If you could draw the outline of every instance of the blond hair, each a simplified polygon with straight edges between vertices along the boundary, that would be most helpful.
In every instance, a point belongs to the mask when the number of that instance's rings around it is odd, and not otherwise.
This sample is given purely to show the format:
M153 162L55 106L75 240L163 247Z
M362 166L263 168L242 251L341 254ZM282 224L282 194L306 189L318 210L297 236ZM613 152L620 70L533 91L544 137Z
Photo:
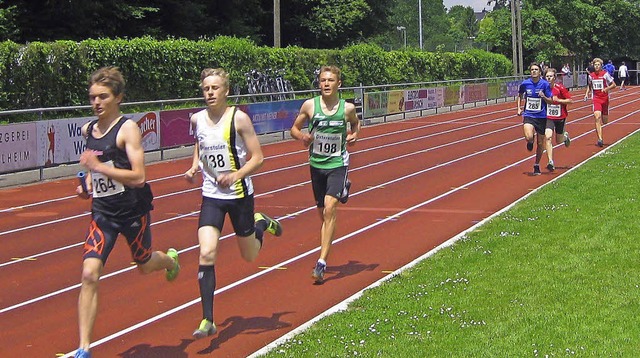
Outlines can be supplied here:
M222 68L205 68L201 73L201 81L200 85L202 86L202 81L203 83L204 79L210 76L217 76L223 79L223 83L224 87L228 89L229 87L229 74Z

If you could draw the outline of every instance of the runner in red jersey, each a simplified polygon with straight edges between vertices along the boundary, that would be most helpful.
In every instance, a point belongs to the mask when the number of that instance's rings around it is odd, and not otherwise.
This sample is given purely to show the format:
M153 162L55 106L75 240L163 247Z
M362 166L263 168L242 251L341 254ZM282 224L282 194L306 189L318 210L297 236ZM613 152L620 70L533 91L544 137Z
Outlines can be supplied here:
M613 77L606 71L602 69L603 62L601 58L596 58L593 60L594 66L594 72L591 72L588 77L588 85L585 94L585 100L589 97L589 93L593 91L593 110L595 121L595 126L597 137L597 146L603 147L602 125L608 123L609 105L609 91L616 87Z
M569 134L565 129L566 119L568 115L567 108L567 104L572 103L571 95L564 85L556 82L557 77L555 68L549 68L545 74L545 78L550 84L552 91L552 95L553 103L547 105L547 117L545 133L546 145L546 149L549 162L546 168L550 171L554 171L555 167L553 159L553 145L552 140L555 131L556 144L562 142L567 148L570 144L570 139Z

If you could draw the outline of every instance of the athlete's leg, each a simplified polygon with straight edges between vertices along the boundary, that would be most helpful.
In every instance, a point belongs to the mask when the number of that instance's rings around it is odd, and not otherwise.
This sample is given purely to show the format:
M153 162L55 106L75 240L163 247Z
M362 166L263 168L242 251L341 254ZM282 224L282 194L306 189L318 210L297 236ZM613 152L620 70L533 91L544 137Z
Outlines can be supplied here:
M546 145L546 140L544 135L538 134L537 139L537 143L535 161L535 165L539 165L542 156Z
M98 304L98 285L103 266L102 260L97 258L90 258L83 260L82 280L78 303L78 317L80 342L78 347L88 351L91 341L91 336L96 317Z
M523 129L524 139L525 139L527 143L533 143L534 141L535 133L535 129L533 125L529 123L524 123L523 125Z
M544 138L545 144L544 146L547 152L548 159L549 163L553 163L553 145L552 141L554 132L554 125L552 121L548 120L547 123L550 123L550 127L549 124L545 130L545 134Z
M602 131L602 112L600 111L594 111L595 127L598 140L601 141L603 140Z
M323 215L323 222L321 232L321 246L320 259L327 261L330 251L331 245L334 239L337 217L337 211L338 199L332 196L325 196Z

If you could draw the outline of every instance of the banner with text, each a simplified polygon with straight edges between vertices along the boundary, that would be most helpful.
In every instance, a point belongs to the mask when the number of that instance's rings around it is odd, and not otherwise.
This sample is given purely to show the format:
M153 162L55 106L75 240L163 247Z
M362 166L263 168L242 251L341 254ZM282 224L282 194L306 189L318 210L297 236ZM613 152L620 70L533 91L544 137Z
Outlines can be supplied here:
M15 171L27 168L33 168L38 165L37 140L37 129L35 123L19 123L21 124L0 125L0 173Z
M294 100L274 102L247 104L249 105L239 105L238 108L248 114L252 121L257 134L261 134L284 131L289 131L293 124L299 112L299 110L305 100L301 99L299 100Z

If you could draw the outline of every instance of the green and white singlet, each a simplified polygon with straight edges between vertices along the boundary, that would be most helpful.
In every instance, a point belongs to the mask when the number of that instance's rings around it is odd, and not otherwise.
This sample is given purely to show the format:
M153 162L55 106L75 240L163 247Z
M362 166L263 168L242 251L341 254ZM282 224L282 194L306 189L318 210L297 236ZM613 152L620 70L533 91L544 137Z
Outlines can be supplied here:
M345 115L345 99L340 99L337 110L334 114L328 115L323 112L321 104L321 96L314 97L314 113L310 125L310 131L313 138L312 144L309 148L310 164L312 167L320 169L332 169L349 165L349 154L346 148L347 122Z

